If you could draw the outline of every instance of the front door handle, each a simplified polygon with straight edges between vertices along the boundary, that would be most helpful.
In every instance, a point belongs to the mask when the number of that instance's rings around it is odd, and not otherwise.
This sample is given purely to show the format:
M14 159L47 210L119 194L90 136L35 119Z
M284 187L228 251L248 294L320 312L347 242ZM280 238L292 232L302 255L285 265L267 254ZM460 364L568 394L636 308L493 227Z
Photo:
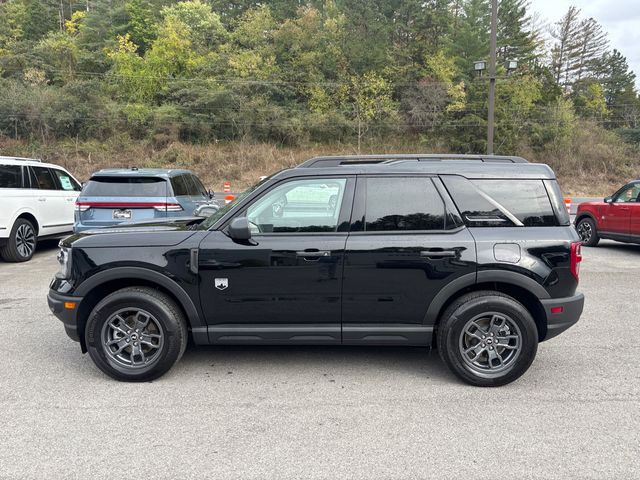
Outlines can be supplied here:
M427 250L420 252L420 256L433 259L440 258L453 258L457 256L456 250Z
M46 201L46 197L40 197L39 196L38 201L43 202L44 202Z
M319 251L297 251L296 254L299 257L301 257L308 261L317 261L323 257L329 257L332 253L329 251Z

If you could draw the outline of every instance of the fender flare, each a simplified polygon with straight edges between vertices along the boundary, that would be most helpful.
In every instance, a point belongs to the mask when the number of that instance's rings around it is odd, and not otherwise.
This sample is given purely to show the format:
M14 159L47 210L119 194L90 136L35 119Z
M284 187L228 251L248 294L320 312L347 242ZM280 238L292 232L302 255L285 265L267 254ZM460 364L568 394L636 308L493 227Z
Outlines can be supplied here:
M446 285L434 298L429 306L423 322L426 325L433 325L437 322L439 314L443 306L453 297L464 288L483 283L495 282L514 285L527 291L539 299L548 299L550 296L543 286L531 278L516 272L500 270L482 270L475 273L470 273L460 277Z
M592 219L596 225L596 229L598 227L598 223L596 218L595 217L592 212L587 211L583 211L576 215L575 224L577 227L577 223L581 220L586 217L588 217Z
M192 330L197 331L199 327L207 329L205 324L204 324L196 306L191 298L180 285L169 277L161 273L154 270L138 267L116 267L96 274L90 277L80 284L73 294L76 296L83 297L90 293L95 288L108 282L120 279L137 279L142 280L156 284L166 289L174 296L185 312Z

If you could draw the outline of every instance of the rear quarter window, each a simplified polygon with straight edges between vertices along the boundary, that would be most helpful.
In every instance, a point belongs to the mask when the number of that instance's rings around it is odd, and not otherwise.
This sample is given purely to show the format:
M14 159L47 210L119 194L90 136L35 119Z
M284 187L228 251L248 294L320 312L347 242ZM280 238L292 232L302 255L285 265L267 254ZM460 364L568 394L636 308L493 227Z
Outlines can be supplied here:
M18 165L0 165L0 188L23 188L22 180L22 176L21 167Z
M560 224L553 207L543 180L499 179L480 179L470 180L457 176L443 176L442 179L461 213L465 222L469 226L512 226L521 224L525 226L556 226Z
M167 183L165 179L156 177L145 177L97 176L91 178L84 187L83 196L108 197L167 197Z

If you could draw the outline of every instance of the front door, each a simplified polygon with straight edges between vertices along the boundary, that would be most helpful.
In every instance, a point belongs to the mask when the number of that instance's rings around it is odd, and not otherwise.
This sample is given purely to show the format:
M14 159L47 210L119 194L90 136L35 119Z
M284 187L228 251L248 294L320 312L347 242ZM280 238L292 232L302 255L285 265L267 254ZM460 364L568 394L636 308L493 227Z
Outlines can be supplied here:
M358 177L353 216L354 221L346 248L343 295L343 343L360 343L379 344L404 342L408 344L428 344L434 327L425 323L425 317L431 302L441 289L463 274L475 279L475 244L470 232L446 212L445 202L432 178L427 176L401 177Z
M202 241L199 253L200 288L202 305L208 325L209 338L212 343L340 343L342 270L354 180L345 177L332 178L294 179L277 184L254 201L240 215L248 218L252 227L252 238L249 242L238 243L229 238L224 232L214 231Z
M630 184L615 195L612 202L603 207L602 224L601 231L613 233L621 237L626 237L630 234L631 220L631 214L632 208L636 202L640 189L640 185L634 184Z

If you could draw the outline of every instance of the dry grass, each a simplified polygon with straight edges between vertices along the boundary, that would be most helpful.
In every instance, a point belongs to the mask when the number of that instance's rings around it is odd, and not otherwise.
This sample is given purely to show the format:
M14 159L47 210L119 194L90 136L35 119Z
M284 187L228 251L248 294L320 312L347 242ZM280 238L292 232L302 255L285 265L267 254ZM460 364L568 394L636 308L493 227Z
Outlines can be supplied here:
M331 154L357 154L356 147L349 145L317 145L302 147L283 147L262 143L222 143L203 145L173 143L164 148L158 149L145 142L133 142L127 137L110 139L106 142L89 141L81 142L63 142L42 146L0 137L0 154L39 157L67 168L82 182L93 172L103 168L138 167L187 168L196 172L208 188L220 192L223 181L231 181L233 191L241 191L257 181L259 177L298 164L312 156ZM611 133L598 128L588 126L579 130L570 146L539 152L523 149L517 153L532 161L547 163L555 170L566 194L584 196L602 196L611 193L632 178L637 178L640 173L640 160L638 155ZM360 153L406 153L444 151L439 146L425 147L416 139L397 139L392 142L365 145Z

